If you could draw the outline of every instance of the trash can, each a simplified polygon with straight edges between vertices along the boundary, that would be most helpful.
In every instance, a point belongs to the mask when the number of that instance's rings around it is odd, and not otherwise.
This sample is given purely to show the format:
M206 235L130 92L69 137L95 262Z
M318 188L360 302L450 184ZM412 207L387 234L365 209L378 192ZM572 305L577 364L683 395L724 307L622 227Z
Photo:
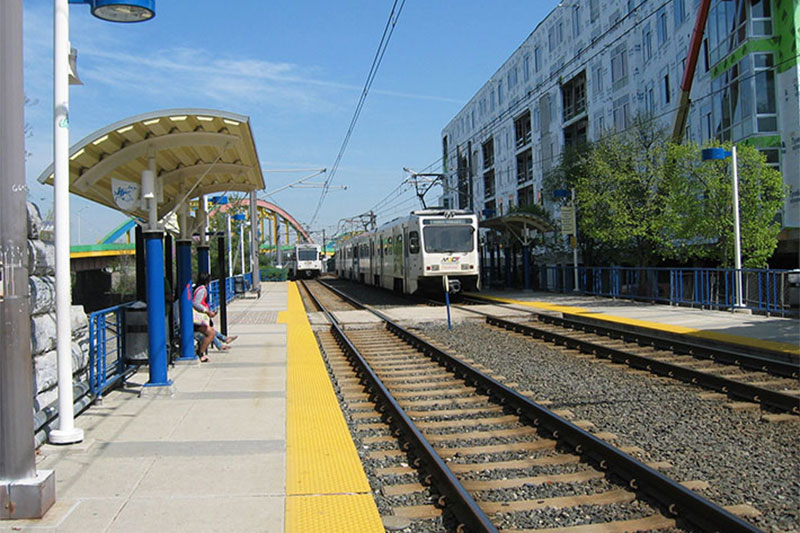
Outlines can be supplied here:
M245 285L244 278L240 276L235 278L234 279L234 290L235 294L244 294L245 290Z
M797 308L800 307L800 270L795 270L787 273L788 288L787 289L787 297L788 305L793 308Z
M147 303L138 301L125 308L125 339L124 344L125 350L125 362L129 364L146 364L148 360L149 349L148 338L147 315Z

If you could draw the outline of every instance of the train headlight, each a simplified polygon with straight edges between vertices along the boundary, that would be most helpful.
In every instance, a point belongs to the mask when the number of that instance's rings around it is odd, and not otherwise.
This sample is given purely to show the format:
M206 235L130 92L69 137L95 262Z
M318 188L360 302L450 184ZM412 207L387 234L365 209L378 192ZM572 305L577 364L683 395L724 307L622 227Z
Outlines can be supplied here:
M438 271L439 269L439 265L435 264L433 265L431 265L431 270L434 271Z
M472 269L472 265L464 264L461 265L461 270L470 270Z

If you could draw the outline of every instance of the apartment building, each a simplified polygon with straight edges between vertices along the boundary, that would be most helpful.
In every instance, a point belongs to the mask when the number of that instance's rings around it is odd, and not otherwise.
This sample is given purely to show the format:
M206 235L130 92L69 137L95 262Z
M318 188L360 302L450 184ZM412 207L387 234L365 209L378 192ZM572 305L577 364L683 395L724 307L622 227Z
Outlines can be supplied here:
M485 216L502 215L514 206L536 203L552 211L552 201L542 193L543 175L557 162L565 147L627 129L636 113L651 114L670 132L681 96L680 87L700 0L563 0L535 29L442 131L443 166L446 177L441 205L471 209ZM712 0L691 94L692 101L684 139L702 143L712 138L755 145L765 153L769 163L780 169L790 190L782 215L782 239L796 241L800 219L800 64L797 53L800 40L800 11L798 0Z

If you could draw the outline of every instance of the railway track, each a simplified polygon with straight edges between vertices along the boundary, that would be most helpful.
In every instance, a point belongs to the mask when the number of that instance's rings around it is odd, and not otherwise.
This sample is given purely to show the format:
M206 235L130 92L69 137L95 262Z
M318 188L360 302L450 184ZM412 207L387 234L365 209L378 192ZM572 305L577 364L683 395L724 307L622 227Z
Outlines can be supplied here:
M572 422L529 399L467 361L460 361L385 318L381 329L343 331L330 314L331 330L320 334L320 340L341 393L349 398L348 404L362 409L351 416L367 421L374 434L361 439L373 452L400 459L402 464L380 468L381 490L388 498L404 495L403 503L382 512L410 520L429 519L437 514L431 503L443 510L447 529L479 531L548 529L583 531L617 531L691 528L712 531L757 531L731 511L746 512L745 508L725 510L698 496L690 489L703 487L702 481L677 483L656 470L666 465L646 465L610 443L615 436L587 431L590 423ZM309 292L309 299L321 292L317 286Z
M796 362L777 360L769 354L763 354L754 349L750 353L724 345L711 346L650 331L645 328L628 327L624 328L568 316L561 317L535 313L535 320L526 323L508 320L472 309L468 306L455 306L461 309L483 315L488 325L517 332L530 337L548 342L658 375L673 378L721 393L736 401L753 402L771 410L800 415L800 387L798 383L800 368Z

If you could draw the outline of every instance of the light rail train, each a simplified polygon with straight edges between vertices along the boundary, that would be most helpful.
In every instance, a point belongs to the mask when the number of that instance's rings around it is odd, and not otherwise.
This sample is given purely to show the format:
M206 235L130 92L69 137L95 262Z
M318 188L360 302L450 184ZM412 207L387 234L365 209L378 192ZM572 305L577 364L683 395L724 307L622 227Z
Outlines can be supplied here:
M310 243L306 244L296 244L292 252L292 255L288 262L289 275L290 279L314 278L319 276L323 270L323 262L320 245Z
M339 277L408 294L442 292L446 275L451 292L479 289L478 221L476 216L469 211L457 210L427 209L412 212L409 216L393 220L375 231L350 238L337 245L335 255L336 272Z

